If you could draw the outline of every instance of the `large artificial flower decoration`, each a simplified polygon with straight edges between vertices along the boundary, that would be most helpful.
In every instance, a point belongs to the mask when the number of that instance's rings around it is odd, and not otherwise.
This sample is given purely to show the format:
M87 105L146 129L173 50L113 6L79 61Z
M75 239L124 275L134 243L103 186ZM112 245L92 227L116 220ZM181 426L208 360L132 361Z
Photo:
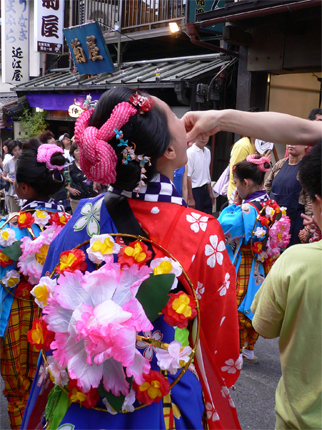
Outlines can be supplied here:
M82 250L78 249L74 249L70 251L65 251L60 255L60 259L59 264L56 269L57 273L62 274L65 272L70 272L74 273L77 270L86 270L87 266L87 264L85 261L85 254Z
M183 292L179 292L175 294L172 294L166 306L162 311L164 315L164 319L169 325L178 327L183 328L187 327L189 319L193 319L197 315L196 304L195 300L190 296Z

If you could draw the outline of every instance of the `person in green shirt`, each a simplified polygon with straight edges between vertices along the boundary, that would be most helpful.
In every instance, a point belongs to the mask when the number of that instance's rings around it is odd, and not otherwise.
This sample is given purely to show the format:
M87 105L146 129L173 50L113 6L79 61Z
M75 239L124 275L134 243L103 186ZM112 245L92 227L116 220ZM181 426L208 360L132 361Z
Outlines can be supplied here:
M255 297L251 309L255 315L252 322L254 329L262 336L268 338L279 337L279 346L282 374L276 392L276 429L321 429L322 423L322 315L321 311L322 303L322 240L318 242L295 245L284 252L274 265ZM304 158L299 171L299 178L303 187L311 197L314 217L320 228L322 227L321 152L322 141L313 147L310 154Z

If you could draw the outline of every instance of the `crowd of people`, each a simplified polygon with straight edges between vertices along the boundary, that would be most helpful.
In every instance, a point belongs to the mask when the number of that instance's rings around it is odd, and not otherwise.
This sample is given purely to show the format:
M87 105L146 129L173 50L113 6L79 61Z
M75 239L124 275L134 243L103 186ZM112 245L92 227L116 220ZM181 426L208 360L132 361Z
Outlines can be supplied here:
M310 121L275 112L244 112L233 110L188 112L179 120L162 100L118 86L103 94L95 108L84 111L77 120L72 140L65 132L56 142L53 132L48 131L22 145L17 141L6 142L8 157L3 162L3 179L8 186L6 193L8 213L0 222L0 300L1 374L4 380L11 429L67 428L84 429L239 429L240 423L228 389L236 383L244 362L257 363L254 348L259 335L268 338L279 337L282 376L276 391L276 429L320 429L322 420L321 243L319 233L322 226L321 155L322 128L318 118ZM217 219L212 216L215 197L211 188L209 137L219 131L230 131L244 136L233 149L227 176L228 194L227 204ZM287 156L272 167L271 153L256 149L255 139L287 145ZM73 216L62 205L68 198ZM310 361L305 360L310 350Z

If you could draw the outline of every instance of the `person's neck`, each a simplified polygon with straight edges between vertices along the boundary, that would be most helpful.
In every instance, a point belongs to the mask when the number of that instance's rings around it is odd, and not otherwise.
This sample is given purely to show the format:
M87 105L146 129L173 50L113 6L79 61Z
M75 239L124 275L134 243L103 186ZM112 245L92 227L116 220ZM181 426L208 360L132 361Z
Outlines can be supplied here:
M194 143L199 149L204 150L205 145L200 144L196 142Z
M70 145L71 147L70 143L69 143L65 145L64 143L64 149L66 150L70 150Z
M296 165L303 159L304 155L300 154L301 155L294 156L290 154L289 155L289 165Z
M249 196L250 196L254 193L258 191L263 191L264 189L263 185L257 185L259 186L254 186L250 192L245 199L245 200L249 198Z

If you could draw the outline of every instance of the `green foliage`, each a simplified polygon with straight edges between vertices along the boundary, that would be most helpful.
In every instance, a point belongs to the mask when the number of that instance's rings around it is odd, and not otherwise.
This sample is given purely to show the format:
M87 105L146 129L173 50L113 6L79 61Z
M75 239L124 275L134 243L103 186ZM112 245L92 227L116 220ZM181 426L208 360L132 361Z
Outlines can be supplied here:
M19 119L24 129L25 133L22 137L26 139L30 139L32 137L36 137L40 134L46 131L49 125L45 121L46 111L38 112L31 112L30 110L26 110Z

